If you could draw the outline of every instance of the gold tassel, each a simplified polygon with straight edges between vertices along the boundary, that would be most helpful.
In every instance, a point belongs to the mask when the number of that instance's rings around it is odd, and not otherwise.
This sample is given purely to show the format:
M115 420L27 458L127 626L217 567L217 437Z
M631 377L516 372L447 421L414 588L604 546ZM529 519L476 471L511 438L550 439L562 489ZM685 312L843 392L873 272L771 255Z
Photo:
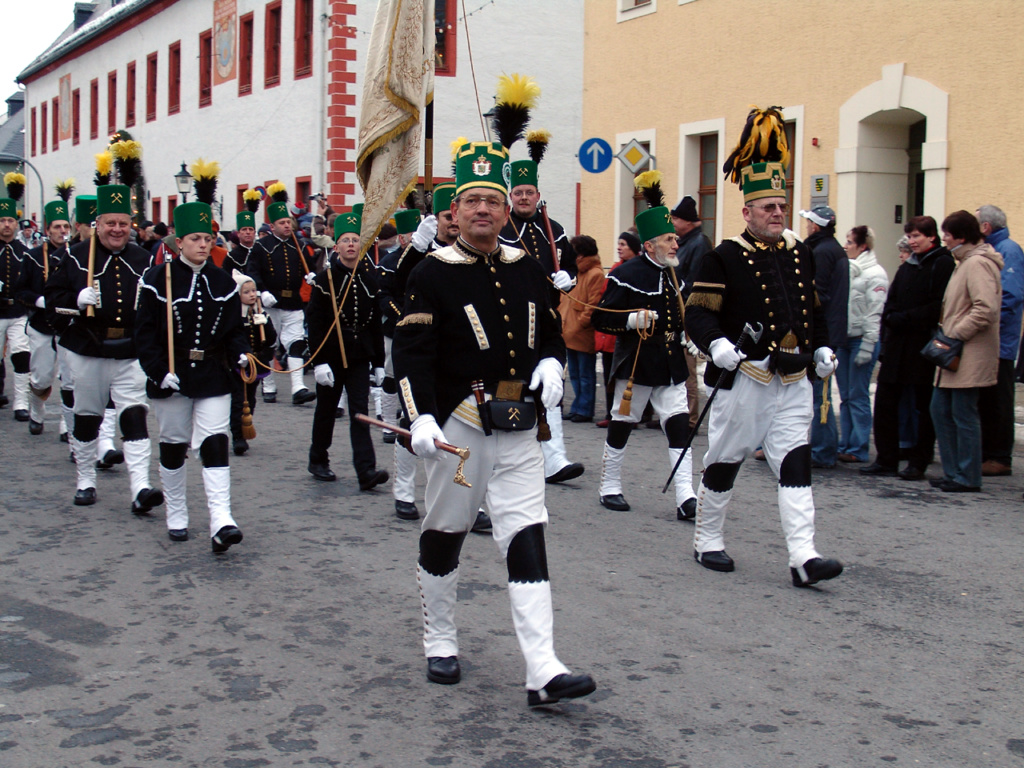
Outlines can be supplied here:
M241 419L242 435L245 440L251 440L255 438L257 434L253 422L252 414L250 404L246 398L243 402L242 416Z
M631 412L631 407L632 391L634 379L630 377L627 382L626 386L621 399L619 410L619 414L623 416L629 416Z

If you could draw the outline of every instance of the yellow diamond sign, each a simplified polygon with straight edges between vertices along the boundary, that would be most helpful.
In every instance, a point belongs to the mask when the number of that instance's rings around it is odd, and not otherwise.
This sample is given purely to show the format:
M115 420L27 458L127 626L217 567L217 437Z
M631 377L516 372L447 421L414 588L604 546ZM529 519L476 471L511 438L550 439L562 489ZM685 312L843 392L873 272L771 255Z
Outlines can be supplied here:
M634 139L622 147L616 156L626 167L631 173L635 174L646 168L650 164L651 156L647 149L635 139Z

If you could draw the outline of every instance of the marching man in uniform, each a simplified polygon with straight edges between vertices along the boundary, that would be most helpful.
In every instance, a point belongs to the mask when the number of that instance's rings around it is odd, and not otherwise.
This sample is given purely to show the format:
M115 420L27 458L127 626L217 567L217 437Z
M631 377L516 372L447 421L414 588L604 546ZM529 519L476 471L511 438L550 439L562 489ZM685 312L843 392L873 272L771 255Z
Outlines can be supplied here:
M249 260L250 253L256 242L256 229L255 214L259 209L262 198L259 191L252 189L243 191L243 201L247 209L236 214L236 226L239 245L232 249L225 258L222 268L230 274L236 269L242 272L248 272Z
M787 202L784 173L789 157L781 114L775 108L751 110L741 140L725 164L724 172L743 189L745 230L704 256L686 307L686 328L695 345L709 357L704 382L710 389L726 371L740 370L731 385L720 389L711 407L705 468L698 495L693 557L708 570L734 571L734 562L725 551L723 531L727 507L741 463L761 444L769 467L778 479L778 505L789 554L791 576L795 587L806 587L841 574L842 565L835 559L821 557L814 546L814 505L811 487L811 449L808 436L813 407L808 368L824 379L837 367L814 286L814 260L806 246L785 229ZM764 326L758 342L741 349L736 347L746 323Z
M26 265L27 251L18 236L18 202L24 189L25 177L19 173L12 172L5 175L4 179L9 197L0 198L0 363L2 363L3 347L8 346L14 371L14 418L19 421L29 421L30 342L25 330L26 307L16 298L27 279Z
M551 309L544 267L520 250L500 245L497 237L508 217L508 153L499 143L466 143L457 155L456 193L452 209L461 230L455 245L434 251L411 272L403 316L396 327L394 345L395 376L405 412L411 423L411 445L416 454L427 459L426 515L422 524L418 573L424 616L424 646L429 681L452 685L462 678L454 617L461 546L485 499L493 521L493 537L506 560L514 626L526 664L528 705L537 706L586 695L596 690L589 675L573 675L554 653L553 612L544 540L546 520L543 457L537 439L537 398L547 407L557 406L562 394L563 343L558 315ZM470 488L452 484L455 458L438 450L436 441L469 447L471 455L465 469Z

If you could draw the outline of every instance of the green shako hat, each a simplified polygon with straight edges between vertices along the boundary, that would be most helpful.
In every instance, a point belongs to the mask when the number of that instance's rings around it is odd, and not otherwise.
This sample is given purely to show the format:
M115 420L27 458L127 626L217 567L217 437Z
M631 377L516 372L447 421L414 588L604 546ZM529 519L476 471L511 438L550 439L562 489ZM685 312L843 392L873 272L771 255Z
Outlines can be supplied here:
M768 197L787 197L785 170L789 163L790 155L785 133L785 126L780 107L773 107L764 110L754 107L749 113L739 142L727 159L723 171L727 178L742 188L745 203Z
M335 219L334 224L334 230L335 240L338 240L343 234L352 233L357 235L361 235L361 215L354 210L351 212L338 214Z
M81 224L90 224L95 220L97 208L97 197L93 195L80 195L75 198L75 222Z
M432 212L436 215L442 212L450 210L451 203L454 197L456 187L454 183L447 182L438 185L434 188L432 202Z
M288 209L288 193L285 184L280 181L271 185L267 189L268 197L267 210L268 218L272 223L283 218L289 218L291 214Z
M125 214L129 216L133 215L131 204L131 192L128 186L117 184L102 185L97 188L96 202L96 212L97 216L105 214Z
M507 150L498 142L471 142L462 146L458 151L456 157L456 187L455 196L460 195L465 189L480 187L498 190L507 196L509 187L510 169Z
M536 188L538 185L538 164L531 160L522 160L511 163L511 175L510 188L514 188L521 185L531 185Z
M404 209L395 212L394 217L396 225L396 229L399 235L412 233L416 231L422 215L418 209Z
M17 203L15 200L5 197L0 197L0 218L18 218Z
M48 202L44 208L44 227L48 227L52 223L56 221L70 221L69 217L67 203L61 200Z
M190 202L176 206L173 215L176 238L182 238L189 234L200 233L213 234L212 226L213 222L212 208L209 204L201 202Z
M364 203L353 204L352 213L356 214L356 215L361 217L364 207Z
M255 216L253 212L247 210L236 213L236 229L239 230L247 227L256 228L255 220Z
M664 197L661 187L662 173L655 170L639 174L634 181L636 187L640 190L650 207L636 216L635 221L641 242L645 242L675 231L671 219L671 213L664 203Z

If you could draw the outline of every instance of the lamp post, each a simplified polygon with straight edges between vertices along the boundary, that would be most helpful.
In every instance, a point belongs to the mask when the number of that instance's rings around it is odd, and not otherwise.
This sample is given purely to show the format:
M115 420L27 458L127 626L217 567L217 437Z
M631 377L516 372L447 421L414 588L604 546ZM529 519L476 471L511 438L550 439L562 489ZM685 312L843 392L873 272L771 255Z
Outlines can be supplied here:
M492 106L491 109L486 112L482 115L485 120L486 139L489 142L493 141L492 134L492 128L493 120L496 114L495 106Z
M186 203L188 194L193 178L187 170L184 162L182 162L180 171L174 175L176 185L178 191L182 198L182 203Z

